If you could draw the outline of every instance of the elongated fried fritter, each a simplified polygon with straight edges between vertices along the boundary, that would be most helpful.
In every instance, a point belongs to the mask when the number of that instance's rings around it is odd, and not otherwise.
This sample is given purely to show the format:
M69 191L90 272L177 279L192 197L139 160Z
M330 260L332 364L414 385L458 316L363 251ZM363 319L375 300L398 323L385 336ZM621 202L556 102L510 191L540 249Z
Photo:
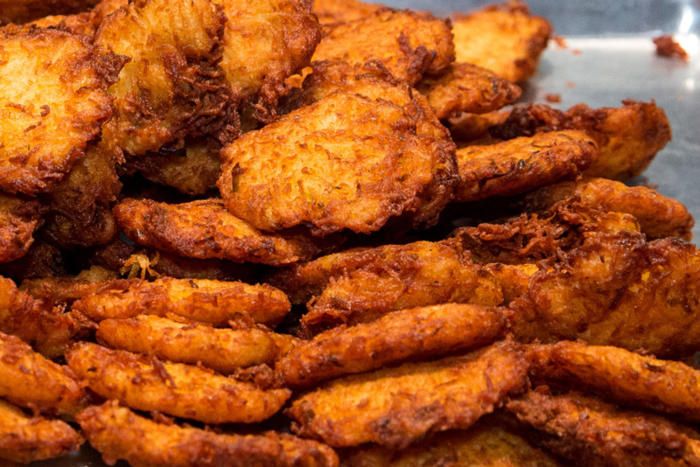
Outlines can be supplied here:
M533 75L536 70L540 55L547 45L552 29L548 21L543 18L531 15L523 3L510 2L499 5L493 5L466 15L456 15L452 21L457 62L470 63L488 69L511 82L521 82Z
M460 178L456 196L460 201L474 201L496 196L510 196L526 192L561 180L574 178L589 166L598 154L596 142L581 131L562 131L537 134L531 137L524 137L489 145L475 145L457 149L457 160Z
M225 208L221 200L215 199L202 200L178 204L161 203L150 200L125 199L115 207L114 213L120 226L129 237L139 244L198 259L223 259L239 262L252 262L275 265L284 265L308 258L319 251L313 242L301 236L284 236L260 232L248 223L229 213Z
M85 395L81 387L70 369L52 362L32 350L30 346L15 336L0 333L0 396L18 405L43 412L67 415L72 415L82 407Z
M78 449L83 442L82 438L76 431L63 421L46 419L41 417L30 417L17 408L0 399L0 459L21 463L28 463L62 456Z
M103 129L103 137L108 147L121 148L131 156L140 156L177 141L188 135L200 133L220 117L221 110L228 100L227 91L216 62L220 59L225 19L223 13L210 0L148 0L133 3L112 13L103 21L94 41L97 47L128 57L129 61L121 71L117 82L108 89L115 102L115 116Z
M526 209L546 209L550 206L560 201L573 198L590 207L610 211L624 212L632 215L639 221L642 231L650 238L677 237L690 238L694 220L687 208L679 201L665 196L654 190L643 186L630 187L618 182L601 178L593 178L570 182L565 182L541 188L528 196L525 201Z
M131 318L141 314L147 314L163 316L171 313L191 320L220 325L234 320L248 317L259 323L276 324L290 311L290 304L284 293L266 284L252 285L240 282L197 279L177 279L165 277L152 282L140 281L120 281L80 299L73 304L73 309L96 321L107 319Z
M64 313L61 309L55 308L41 301L36 300L26 293L19 290L11 280L0 277L0 332L14 335L29 343L41 353L50 357L55 357L61 355L65 348L80 331L82 327L82 320L73 313Z
M492 411L510 393L524 387L528 364L517 348L511 343L503 343L464 357L454 357L433 362L405 364L399 367L381 370L374 373L343 378L306 394L295 401L287 413L297 422L293 427L299 434L323 440L332 446L345 447L370 442L397 448L402 448L427 434L457 428L468 428L483 415Z
M510 306L515 309L513 326L515 334L524 340L537 339L548 342L564 339L580 339L593 344L613 345L633 350L644 350L660 355L687 355L700 349L700 298L700 256L695 247L679 239L668 239L645 242L640 234L621 233L613 235L605 234L590 238L579 248L572 250L551 267L541 269L530 279L528 293Z
M469 303L479 305L500 305L504 298L499 284L494 277L470 260L467 254L448 242L416 242L408 245L380 247L372 250L358 251L356 256L341 256L330 260L328 266L341 273L329 275L323 291L308 304L308 312L301 319L302 327L309 332L315 332L342 324L352 324L371 321L394 310L446 303ZM307 272L313 273L316 266L324 267L321 258L320 263L313 262L300 272L302 281ZM345 272L342 264L358 262Z
M417 89L426 96L437 117L441 119L449 118L464 112L481 114L496 110L517 100L522 95L519 87L485 69L466 63L458 63L452 65L448 70L438 77L424 79L418 83Z
M563 458L580 465L623 466L696 465L700 460L693 451L696 443L686 429L676 425L662 418L638 412L618 410L613 406L591 397L576 393L552 395L541 389L528 393L520 399L512 400L506 404L507 409L521 421L542 432L540 443Z
M33 297L42 301L50 306L63 305L69 305L76 300L111 286L116 282L127 281L118 279L116 272L98 266L94 266L74 276L66 276L48 277L29 279L22 281L20 289Z
M375 80L363 85L360 93L341 89L310 105L299 109L260 130L248 133L223 149L223 174L218 183L227 208L234 214L263 230L278 230L301 226L308 227L314 235L322 236L345 230L361 233L371 233L381 228L393 217L404 215L418 225L431 224L451 197L456 175L453 144L422 96L405 86Z
M311 2L307 0L213 0L216 4L221 5L228 20L223 39L223 58L220 63L234 99L250 101L259 115L264 119L266 113L274 112L274 108L280 95L286 93L284 80L307 65L321 36L320 26L311 12Z
M87 42L80 38L61 31L36 29L8 26L0 30L0 75L7 78L0 81L0 121L4 122L0 136L0 189L7 192L33 195L48 191L64 178L75 162L83 156L87 143L99 134L101 126L113 113L106 89L122 63L113 56L96 54Z
M23 23L43 16L74 13L87 9L96 4L99 0L0 0L0 25L8 23Z
M695 420L700 419L700 401L697 396L700 390L700 371L679 362L663 360L637 354L620 348L607 346L593 346L575 342L563 341L552 345L536 346L532 350L538 362L535 372L537 377L588 388L610 397L622 404L677 414L685 418Z
M396 450L380 447L371 447L359 448L346 455L343 459L343 465L350 467L387 467L468 466L493 467L555 467L559 464L547 453L531 445L519 435L492 421L480 420L475 426L466 431L460 430L441 433L429 437L403 450Z
M329 29L317 47L312 61L333 60L345 61L353 65L362 65L372 61L380 63L397 79L414 85L425 75L436 75L445 70L454 61L455 55L451 32L448 23L429 14L406 11L380 10L371 15L355 21L339 24Z
M407 360L447 354L456 351L479 347L494 341L504 329L505 317L499 309L462 304L448 304L401 310L390 313L370 323L332 329L318 335L309 341L300 342L276 364L276 368L289 386L310 386L320 381L347 374L358 373L380 368L387 365Z
M122 459L134 466L151 466L158 465L178 467L227 465L233 467L256 465L331 467L338 465L338 460L333 450L322 444L288 435L271 432L259 435L218 434L212 431L155 422L138 415L126 408L120 407L114 402L108 402L101 406L94 406L84 410L76 417L82 429L92 446L98 450L108 465Z
M130 352L111 350L92 343L82 342L70 349L66 356L69 365L91 390L107 399L117 399L132 408L148 411L156 411L175 416L211 423L257 422L267 419L278 411L290 396L290 391L286 389L261 389L250 383L238 381L199 367L175 363L162 362L152 357L135 355Z
M151 315L142 315L127 319L109 319L101 321L97 329L97 340L109 346L137 353L152 355L169 361L194 364L200 363L204 366L226 374L234 372L238 368L274 362L277 357L279 350L270 331L255 328L235 329L216 329L210 326L188 322L180 322Z
M622 107L606 107L593 109L584 104L578 104L565 112L540 104L516 106L505 121L491 128L490 133L497 137L506 139L526 135L531 135L537 132L571 129L584 131L597 141L601 154L586 171L586 175L624 180L640 174L649 164L655 156L671 139L671 129L665 112L653 102L639 102L625 99Z
M42 207L40 203L0 194L0 263L6 263L20 258L26 254L33 242L33 234L41 222Z

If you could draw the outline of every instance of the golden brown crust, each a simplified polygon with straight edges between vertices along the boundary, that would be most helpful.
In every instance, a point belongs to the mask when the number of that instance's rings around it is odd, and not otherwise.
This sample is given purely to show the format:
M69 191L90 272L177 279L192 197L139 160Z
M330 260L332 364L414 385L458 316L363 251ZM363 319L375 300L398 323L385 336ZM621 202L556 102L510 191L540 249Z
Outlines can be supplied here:
M333 25L340 23L358 20L369 16L385 7L379 4L367 3L357 0L313 0L313 6L312 11L318 18L320 24L326 26Z
M553 28L545 18L531 15L525 6L519 2L510 2L498 5L493 5L466 15L456 15L452 20L457 62L470 63L488 69L507 80L514 82L522 82L535 73L541 54L546 47Z
M250 383L238 381L199 367L175 363L161 362L154 357L138 356L129 352L108 349L92 343L83 342L76 345L67 352L66 359L70 367L91 390L107 399L116 399L128 406L138 410L153 411L214 424L225 423L251 423L265 420L279 411L291 394L287 389L261 389Z
M26 254L33 242L33 234L41 222L42 207L40 203L0 194L0 263L10 262L20 258Z
M457 160L461 179L456 194L457 199L464 201L474 201L496 196L510 196L523 193L561 180L575 178L598 156L596 142L581 131L560 131L537 134L531 137L523 137L493 144L468 146L457 150Z
M519 390L525 385L528 364L519 350L511 343L503 343L464 357L455 357L427 363L408 364L367 374L343 378L306 394L293 403L288 413L297 423L292 427L301 435L323 440L331 446L346 447L371 442L391 447L402 448L430 433L459 428L468 428L482 416L494 410L509 393Z
M57 364L43 357L32 350L30 346L15 336L0 333L0 396L18 405L47 413L66 415L72 415L82 408L85 396L82 388L74 377L73 373L69 368Z
M428 307L399 310L388 314L370 323L332 329L318 335L309 341L301 341L277 362L276 368L289 386L311 386L320 381L348 374L364 372L399 362L452 353L482 346L494 341L504 329L505 315L498 309L469 305L447 304Z
M141 354L152 355L168 361L192 364L199 364L225 374L233 373L236 369L261 364L272 364L277 357L279 350L271 331L256 327L237 329L217 329L210 326L191 322L181 322L152 315L138 315L133 318L121 319L107 319L100 322L97 329L96 336L99 342L114 348Z
M98 0L0 0L0 25L10 23L23 23L43 16L74 13L88 9L98 3Z
M352 65L362 65L373 62L381 63L396 79L414 84L425 75L435 75L444 71L455 59L454 45L448 22L434 17L430 14L407 11L396 11L385 9L353 22L338 24L326 31L313 56L312 61L333 60L344 61Z
M78 449L83 442L83 438L76 431L63 421L57 420L51 420L36 416L32 417L25 414L20 410L0 399L0 459L21 463L27 463L59 457L67 454Z
M108 402L103 405L90 407L79 414L77 418L88 440L102 455L106 463L110 464L122 459L134 466L166 465L171 467L210 466L221 466L242 467L251 465L333 467L338 466L338 460L333 450L322 444L288 435L270 432L259 435L218 434L212 431L155 422L138 415L114 402Z
M601 178L593 178L570 182L566 182L544 187L528 196L525 201L526 209L546 209L550 206L563 200L574 199L587 206L597 209L627 213L632 215L639 221L642 231L650 238L677 237L689 239L692 233L694 219L688 210L681 202L665 196L650 188L642 186L630 187L618 182Z
M660 360L650 356L644 356L616 347L587 345L583 343L563 341L552 345L534 346L531 350L538 364L533 371L538 378L561 382L566 385L573 385L590 389L612 398L620 403L663 412L677 414L684 418L694 420L700 419L700 402L697 395L700 390L700 371L677 361Z
M437 117L441 119L445 119L456 116L464 112L478 114L486 113L494 111L517 100L521 94L521 88L485 69L466 63L455 63L442 74L434 78L430 77L425 78L417 84L417 89L426 96Z
M34 195L48 191L64 178L75 162L83 156L87 143L97 136L103 123L112 115L112 107L106 88L121 64L112 56L98 56L86 41L63 31L9 26L0 30L0 74L13 77L0 84L0 118L4 123L0 144L0 188L7 192Z
M618 410L613 406L591 397L572 392L564 395L550 395L543 387L506 404L507 409L523 422L543 433L541 443L561 457L577 464L614 466L695 465L699 460L689 447L693 442L688 435L687 430L658 417L638 412Z
M163 316L170 314L205 323L220 325L241 319L246 319L265 324L276 324L290 311L290 304L284 293L266 284L252 285L240 282L199 279L177 279L165 277L151 282L141 280L112 282L102 289L75 302L72 309L96 321L107 319L131 318L141 314L149 314Z
M340 273L331 274L320 284L323 291L308 304L308 311L300 321L305 330L312 333L342 324L352 324L371 321L393 310L447 303L469 303L479 305L500 305L504 299L498 282L478 265L471 262L467 254L448 242L417 242L408 245L382 247L360 251L357 256L347 258L337 257L338 265L330 267ZM345 260L351 265L345 272L342 268Z
M117 221L127 236L141 245L159 249L179 255L199 259L222 259L238 262L251 262L275 265L284 265L307 259L318 252L318 247L310 240L301 235L287 236L263 233L245 221L229 213L219 199L210 199L178 204L161 203L150 200L125 199L116 206L114 211Z
M63 276L35 278L23 280L19 288L31 296L44 302L49 306L68 305L85 296L99 291L110 286L113 282L118 281L116 272L99 266L93 266L75 276Z

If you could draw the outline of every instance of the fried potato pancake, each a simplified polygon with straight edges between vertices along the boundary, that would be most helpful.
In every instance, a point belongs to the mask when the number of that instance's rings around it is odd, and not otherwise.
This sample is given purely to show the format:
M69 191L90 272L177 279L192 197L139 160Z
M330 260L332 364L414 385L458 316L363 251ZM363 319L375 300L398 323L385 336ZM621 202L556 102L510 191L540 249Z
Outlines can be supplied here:
M221 44L223 39L225 18L221 10L208 0L147 0L133 3L114 12L104 19L95 38L96 47L130 58L118 77L118 81L108 89L115 102L115 116L103 129L103 137L108 147L122 148L129 155L140 156L193 134L201 133L217 119L228 100L228 92L216 64L221 57Z
M489 306L500 305L503 301L502 289L496 279L470 260L466 253L445 242L417 242L408 245L384 247L371 250L360 251L357 257L336 257L333 261L338 261L338 267L342 267L343 262L365 261L335 277L331 275L321 293L308 303L308 312L300 319L305 332L313 333L342 324L354 324L371 321L395 310L447 303L466 303ZM313 271L315 265L310 265L307 271Z
M535 104L516 106L505 121L489 130L494 136L507 139L518 136L531 135L537 132L571 129L584 131L597 141L601 154L586 171L587 176L598 176L612 179L625 180L640 174L650 163L654 157L671 140L671 129L665 112L653 102L640 102L626 99L621 107L606 107L593 109L584 104L579 104L564 112L541 104Z
M331 446L346 447L371 442L400 449L430 433L459 428L465 429L499 405L508 394L522 388L526 384L528 364L518 348L508 341L473 354L424 363L409 363L395 368L385 369L372 373L343 378L306 394L293 403L288 413L297 423L292 427L298 434L322 440Z
M442 74L436 77L428 77L418 82L417 89L426 96L437 117L441 119L446 119L458 115L463 112L479 114L494 111L504 106L512 103L520 97L522 91L518 86L485 69L466 63L455 63Z
M475 426L466 431L459 430L440 433L429 437L403 450L396 450L380 447L368 447L355 449L343 458L343 465L350 467L386 467L467 466L494 467L555 467L559 465L550 455L528 443L525 439L502 426L491 421L480 420Z
M75 13L89 8L96 4L99 0L0 0L0 25L10 23L22 23L45 16L62 14Z
M687 239L691 237L694 220L687 208L679 201L665 196L650 188L642 186L629 187L620 182L599 178L593 178L570 182L564 182L541 188L527 196L525 201L526 209L545 209L557 202L574 197L583 204L597 209L627 213L632 215L639 221L642 231L650 238L678 237Z
M17 289L16 285L11 280L0 277L0 331L5 333L14 335L29 343L41 353L52 358L61 355L65 348L80 331L82 327L82 321L73 313L64 313L61 309L53 308L41 301L36 300L26 293Z
M385 9L356 21L339 24L327 30L312 57L312 61L344 61L352 65L362 65L373 62L381 63L397 80L415 84L425 75L436 75L446 70L455 58L454 46L448 21L438 19L427 13L418 13L410 11L396 11Z
M384 8L382 5L362 2L358 0L313 0L313 6L312 10L322 25L333 25L336 23L340 23L358 20L371 15L376 12Z
M700 460L693 452L691 445L695 443L685 429L659 417L638 412L620 410L595 398L576 393L552 395L541 389L529 392L521 398L507 402L506 408L521 421L542 432L541 444L558 455L578 465L637 466L678 465L696 465Z
M111 464L122 459L135 466L165 465L174 467L205 466L221 466L242 467L252 465L331 467L338 466L338 458L331 448L314 441L305 440L289 435L270 432L259 435L218 434L212 431L155 422L138 415L126 408L121 407L115 402L108 402L103 405L89 407L78 415L77 419L90 443L101 453L105 462Z
M418 225L431 224L451 197L456 178L453 144L422 96L403 85L394 85L384 81L374 80L363 85L360 93L341 89L312 104L288 114L260 130L248 133L223 149L223 174L218 183L228 211L261 229L272 231L307 225L313 235L322 236L345 230L361 233L377 231L393 217L405 215Z
M240 318L252 318L255 322L273 325L279 322L290 311L290 303L284 293L266 284L252 285L241 282L198 279L178 279L163 277L152 282L142 281L120 281L84 297L74 303L72 309L98 322L107 319L131 318L143 314L163 316L172 314L196 321L218 325L222 325Z
M107 319L100 322L96 334L98 341L111 347L141 354L152 355L162 359L177 362L202 365L225 374L233 373L236 369L261 364L271 364L277 358L279 350L270 331L256 328L240 329L217 329L207 325L188 322L180 322L152 315L140 315L133 318L121 319Z
M49 191L65 177L77 160L83 156L87 143L99 135L101 126L112 114L112 107L106 89L121 65L119 60L109 55L97 55L86 40L58 30L46 30L9 26L0 29L0 76L12 77L0 82L0 121L4 122L0 136L0 189L6 192L33 195Z
M221 174L221 162L218 154L220 149L217 143L205 142L190 143L183 149L174 153L158 154L152 154L142 158L133 158L128 161L129 168L138 172L150 181L172 187L184 194L195 196L202 196L216 188L216 182Z
M308 64L313 52L321 37L320 26L311 12L311 2L307 0L212 0L222 7L228 19L223 38L223 57L220 64L235 100L250 100L260 113L273 111L280 95L286 93L284 80Z
M621 348L606 346L594 346L576 342L564 341L552 345L536 346L531 350L538 364L534 373L540 378L585 387L612 398L621 404L677 414L687 419L700 420L700 401L697 396L700 389L700 371L680 362L657 359L653 357L640 355Z
M401 310L390 313L372 322L348 327L341 326L322 333L310 340L300 342L277 362L276 368L289 386L310 386L320 381L348 374L365 372L403 361L448 354L460 350L475 348L491 343L503 333L505 322L505 315L499 309L462 304L447 304L427 307Z
M497 196L510 196L523 193L561 180L574 178L589 166L598 154L596 142L581 131L562 131L537 134L531 137L523 137L488 145L472 145L457 150L457 158L460 180L455 196L461 201L475 201Z
M26 253L20 258L14 261L7 263L0 263L0 274L11 278L17 282L30 278L41 278L67 274L65 266L65 253L55 246L41 239L35 239Z
M41 223L41 217L43 209L41 204L37 202L0 194L0 263L6 263L20 258L27 253L34 240L32 236Z
M531 15L523 3L510 2L498 5L492 5L472 13L453 17L452 23L457 61L476 65L490 70L503 78L513 82L520 82L526 80L535 73L541 54L546 47L553 28L545 18Z
M27 279L21 282L20 289L34 298L41 300L49 306L68 305L83 297L97 292L114 284L125 280L117 279L117 273L99 266L93 266L75 276L62 276Z
M82 388L69 368L57 364L49 360L32 350L30 346L17 337L0 333L0 396L18 405L42 412L65 415L72 415L82 408L85 396Z
M70 426L61 420L51 420L40 417L27 415L17 408L0 399L0 459L21 463L27 463L59 457L67 454L78 449L83 442L83 438Z
M515 335L524 340L539 339L544 343L563 339L580 339L591 344L612 345L634 350L643 350L662 356L687 355L700 349L700 315L698 309L700 290L700 256L695 247L679 239L668 239L645 242L639 234L620 233L615 235L605 234L590 238L580 247L564 255L560 261L550 267L544 267L530 279L528 293L510 306L515 309L513 324Z
M70 349L66 354L67 363L92 391L107 399L116 399L128 406L138 410L153 411L214 424L225 423L251 423L265 420L279 411L291 394L288 389L261 389L253 384L217 374L204 368L176 363L162 362L153 357L136 355L129 352L113 350L91 343L81 342Z
M299 235L289 236L263 233L245 221L228 212L220 199L210 199L178 204L161 203L150 200L125 199L115 207L114 212L118 223L128 237L141 245L163 250L183 256L199 259L222 259L238 262L251 262L275 265L284 265L307 259L318 252L318 248L311 240Z

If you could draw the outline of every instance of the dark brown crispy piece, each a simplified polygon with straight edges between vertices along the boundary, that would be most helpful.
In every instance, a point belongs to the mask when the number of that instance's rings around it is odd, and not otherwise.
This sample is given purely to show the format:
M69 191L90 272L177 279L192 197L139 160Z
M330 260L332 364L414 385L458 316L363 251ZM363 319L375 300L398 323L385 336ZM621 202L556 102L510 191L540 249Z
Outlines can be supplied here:
M63 305L71 305L74 301L120 282L115 272L98 266L94 266L74 276L61 276L26 279L20 284L20 289L33 297L42 301L50 306Z
M353 450L344 456L342 464L351 467L388 467L467 466L494 467L555 467L559 465L557 461L547 453L531 445L524 438L503 426L490 420L480 420L476 425L468 430L449 431L431 436L405 449L397 450L380 447L364 447Z
M9 26L0 29L0 74L9 78L0 82L0 120L4 122L0 136L0 189L6 192L34 195L48 191L65 177L77 160L83 156L87 144L99 134L101 126L112 114L111 103L106 89L121 65L113 56L99 56L84 39L61 31Z
M418 83L417 89L425 95L438 118L445 119L456 116L464 112L478 114L494 111L517 100L521 94L521 89L516 85L504 79L485 69L466 63L455 63L438 77L426 77Z
M370 442L397 448L402 448L430 433L460 428L465 429L471 426L482 416L494 410L508 394L521 389L526 385L528 364L519 350L512 343L506 342L463 357L456 357L425 363L412 363L371 373L343 378L306 394L295 401L287 412L297 423L292 427L301 435L323 440L331 446L348 447Z
M72 415L82 408L85 396L82 388L69 368L59 365L34 352L31 347L17 337L0 333L0 397L5 398L13 403L30 409L53 414Z
M594 346L576 342L564 341L552 345L534 346L532 352L538 364L534 371L537 377L542 379L590 389L612 398L621 404L676 414L687 419L700 420L700 401L697 396L700 389L700 371L680 362L657 359L653 357L640 355L621 348L606 346Z
M429 14L407 11L395 11L386 9L378 11L359 20L336 25L328 30L319 44L313 56L312 61L333 60L344 61L352 65L362 65L372 62L380 63L397 79L414 85L425 75L436 75L444 71L454 61L455 55L451 32L447 21L436 18Z
M224 13L209 0L149 0L131 3L107 16L102 23L95 38L98 49L111 51L129 59L119 75L118 81L108 89L115 102L115 115L103 129L103 138L108 147L123 149L128 155L141 156L150 151L157 151L167 144L179 142L182 138L218 128L218 122L229 99L226 87L217 64L220 59L225 20Z
M60 457L78 449L83 442L83 438L68 424L59 420L51 420L36 416L29 416L17 408L0 399L0 459L20 463L27 463Z
M77 419L90 444L101 453L105 462L111 464L123 459L133 466L167 465L172 467L211 466L227 465L233 467L256 465L334 467L338 465L338 460L333 450L322 444L288 435L270 432L259 435L218 434L212 431L155 422L138 415L126 408L121 407L115 402L108 402L103 405L90 407L79 414Z
M141 280L135 281L115 281L92 294L85 296L74 303L72 309L98 322L104 319L132 318L141 314L164 316L172 314L196 321L218 325L242 319L273 325L279 322L290 311L290 304L284 293L266 284L252 285L240 282L199 279L177 279L165 277L151 282Z
M313 333L342 324L354 324L371 321L395 310L446 303L467 303L479 305L501 305L503 297L500 285L493 276L471 261L468 254L449 242L417 242L401 246L393 245L357 251L352 254L329 257L324 267L323 259L309 264L298 279L305 280L307 274L321 273L327 267L339 272L330 274L319 284L324 289L308 305L309 310L300 321L305 331ZM343 264L356 264L343 270ZM319 265L322 271L314 271ZM313 282L308 287L317 287Z
M125 199L115 207L114 212L120 226L129 237L140 245L159 249L179 255L199 259L222 259L238 262L251 262L276 265L288 264L309 258L318 252L318 248L311 240L299 235L295 236L284 236L272 233L263 233L245 221L229 213L219 199L210 199L178 204L161 203L150 200Z
M37 202L0 194L0 263L4 263L19 259L27 253L34 240L33 236L34 232L41 223L42 205Z
M93 391L106 399L116 399L128 406L138 410L153 411L214 424L225 423L251 423L265 420L279 411L291 394L288 389L261 389L253 384L217 374L204 368L176 363L161 362L156 358L136 355L129 352L108 349L92 343L82 342L73 347L66 355L67 362L81 380Z
M461 179L456 192L457 199L464 201L475 201L497 196L514 196L565 179L576 178L598 155L596 142L581 131L559 131L538 134L493 144L468 146L457 150L457 162Z
M656 54L661 57L676 58L686 62L689 60L689 56L687 52L679 43L674 40L673 36L669 35L661 35L652 39L656 47Z
M155 356L168 361L192 364L199 364L225 374L231 374L239 368L262 364L272 364L280 352L272 331L254 327L238 329L217 329L210 326L186 321L181 322L152 315L138 315L133 318L104 320L99 323L96 334L98 341L111 347L137 353Z
M98 3L98 0L0 0L0 25L10 23L23 23L43 16L74 13L88 9Z
M457 62L470 63L485 68L512 82L522 82L535 73L541 54L546 47L553 28L545 18L531 15L524 3L518 2L508 2L497 5L492 5L465 15L455 15L452 20Z
M312 10L322 25L333 25L337 23L341 23L358 20L371 15L377 11L384 8L381 4L367 3L357 0L313 0L313 6Z
M640 102L626 99L621 107L591 108L584 104L579 104L564 112L539 104L516 106L504 121L490 129L491 134L499 138L510 138L533 134L537 132L571 129L584 131L597 141L601 154L586 171L586 175L625 180L640 174L650 163L654 157L671 140L671 129L665 112L653 102Z
M24 256L14 261L7 263L0 263L0 274L9 277L18 282L31 278L38 278L49 277L67 274L65 262L65 253L55 246L41 239L37 239L32 244Z
M542 433L540 441L544 446L563 458L581 465L619 466L696 465L700 460L694 451L696 442L689 431L662 418L638 412L620 410L595 398L576 393L560 395L551 395L543 387L506 404L507 409L520 420Z
M431 225L451 197L456 178L453 144L422 96L404 85L397 85L378 79L371 79L349 89L340 89L312 104L296 110L258 131L248 133L223 149L223 174L218 183L227 208L234 214L260 229L271 231L307 226L314 235L323 236L346 230L361 233L370 233L380 229L391 219L403 215L417 225Z
M504 331L505 317L501 310L464 304L446 304L428 307L399 310L388 314L372 322L349 327L341 326L322 333L307 341L301 341L277 362L276 368L289 386L311 386L320 381L348 374L364 372L399 362L446 354L479 347L491 343Z
M633 215L639 222L642 231L650 238L678 237L687 239L691 236L694 219L688 210L681 202L663 195L653 189L642 186L629 187L622 183L602 178L593 178L570 182L565 182L545 187L530 194L525 200L525 208L537 210L546 209L558 202L569 199L574 199L586 206L597 209L627 213Z
M580 247L562 256L556 264L542 268L530 279L528 293L510 306L515 309L513 326L515 334L523 340L538 339L546 343L564 339L580 339L592 344L613 345L633 350L643 350L660 355L687 355L699 350L700 322L699 297L700 277L700 256L695 247L679 239L668 239L645 242L641 234L619 233L591 237Z

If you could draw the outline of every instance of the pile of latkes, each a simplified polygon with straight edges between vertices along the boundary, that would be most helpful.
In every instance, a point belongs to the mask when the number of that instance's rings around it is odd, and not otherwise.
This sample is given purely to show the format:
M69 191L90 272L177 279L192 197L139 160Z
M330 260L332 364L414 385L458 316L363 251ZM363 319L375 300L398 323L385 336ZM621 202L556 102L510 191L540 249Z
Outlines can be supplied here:
M169 0L0 0L0 137L0 458L23 463L67 455L88 442L110 465L121 459L134 466L348 466L577 465L700 466L700 369L693 368L693 356L700 348L700 252L689 242L693 218L682 204L644 186L629 187L622 182L639 174L672 137L666 114L652 102L623 101L620 107L594 109L581 104L564 111L540 104L516 104L552 33L549 23L516 2L443 18L348 0Z

